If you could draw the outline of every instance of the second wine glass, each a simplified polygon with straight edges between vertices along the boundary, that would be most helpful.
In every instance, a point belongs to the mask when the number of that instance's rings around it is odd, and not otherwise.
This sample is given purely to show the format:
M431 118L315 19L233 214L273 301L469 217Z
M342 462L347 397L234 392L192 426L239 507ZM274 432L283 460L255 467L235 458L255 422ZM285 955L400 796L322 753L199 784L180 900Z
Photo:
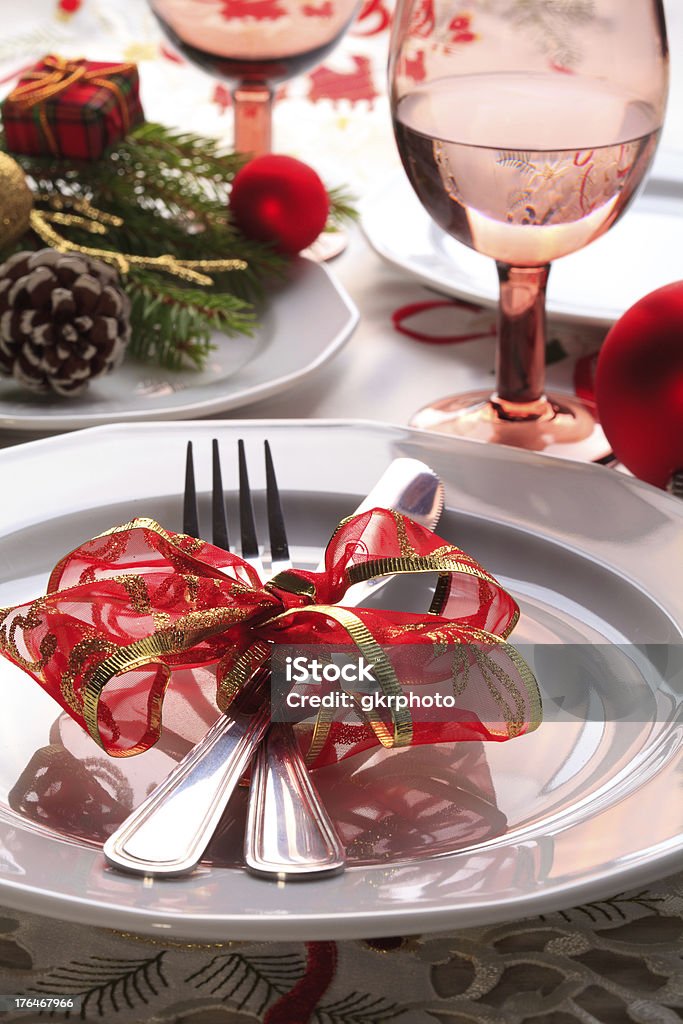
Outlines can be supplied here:
M227 82L231 88L235 119L235 148L237 152L259 156L272 149L272 108L276 85L319 64L339 40L351 23L360 4L360 0L217 0L149 0L152 9L164 31L179 52L195 65Z
M597 459L608 449L591 405L568 395L545 394L545 295L551 261L580 249L607 231L627 208L653 160L663 120L668 87L668 54L662 0L569 0L564 4L545 0L474 0L465 19L453 0L398 0L391 46L390 77L395 136L406 173L421 202L436 223L459 241L496 260L500 284L496 391L452 396L432 403L415 416L412 423L424 428L578 458Z

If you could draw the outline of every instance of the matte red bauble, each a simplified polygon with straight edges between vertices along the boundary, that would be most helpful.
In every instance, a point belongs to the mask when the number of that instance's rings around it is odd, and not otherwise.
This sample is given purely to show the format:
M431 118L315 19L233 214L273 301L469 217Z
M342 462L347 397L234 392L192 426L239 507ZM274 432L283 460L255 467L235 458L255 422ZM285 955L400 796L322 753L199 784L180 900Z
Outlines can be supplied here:
M278 250L287 255L294 255L313 243L325 227L329 211L329 198L324 185L317 173L308 165L292 157L281 155L268 154L252 160L239 171L233 181L230 199L230 205L235 222L245 235L256 240L273 243Z
M683 281L656 290L641 300L625 313L609 332L599 356L596 373L596 400L602 426L617 458L639 478L660 487L666 487L675 472L683 468Z

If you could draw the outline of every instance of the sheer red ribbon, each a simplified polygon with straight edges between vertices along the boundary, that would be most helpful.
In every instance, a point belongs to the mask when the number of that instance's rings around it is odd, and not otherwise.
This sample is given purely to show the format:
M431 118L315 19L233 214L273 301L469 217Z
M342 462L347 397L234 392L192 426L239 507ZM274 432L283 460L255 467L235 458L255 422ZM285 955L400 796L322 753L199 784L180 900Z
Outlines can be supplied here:
M376 662L385 692L398 693L406 682L417 688L446 687L457 697L457 708L430 720L404 710L368 715L356 704L342 720L325 716L300 724L299 733L314 768L380 743L389 746L460 740L504 740L534 729L540 721L540 702L535 680L520 656L505 640L519 617L516 603L500 584L470 556L393 510L376 509L342 522L327 546L323 573L292 569L263 586L255 570L237 556L185 535L167 532L151 520L138 519L84 543L62 559L51 573L46 595L29 604L0 611L0 652L27 671L111 756L125 756L146 750L160 738L163 698L175 671L202 666L216 666L216 703L223 711L248 679L250 664L262 664L262 652L275 644L320 646L321 650L351 645ZM429 612L423 615L366 608L345 609L339 603L352 583L381 575L436 573L438 582Z

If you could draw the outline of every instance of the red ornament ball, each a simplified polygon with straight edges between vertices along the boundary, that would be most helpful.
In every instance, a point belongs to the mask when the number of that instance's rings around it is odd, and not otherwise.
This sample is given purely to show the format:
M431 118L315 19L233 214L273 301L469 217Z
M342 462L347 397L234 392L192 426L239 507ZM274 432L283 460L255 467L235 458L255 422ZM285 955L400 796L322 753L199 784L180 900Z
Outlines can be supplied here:
M255 240L273 243L277 250L287 255L294 255L313 243L325 227L329 211L329 198L324 185L317 173L308 165L294 158L283 155L268 154L253 159L238 172L233 181L230 199L230 206L235 222L246 236Z
M683 469L683 280L654 291L631 307L610 330L599 355L596 373L596 400L602 426L617 458L640 479L662 488L666 487L675 471Z

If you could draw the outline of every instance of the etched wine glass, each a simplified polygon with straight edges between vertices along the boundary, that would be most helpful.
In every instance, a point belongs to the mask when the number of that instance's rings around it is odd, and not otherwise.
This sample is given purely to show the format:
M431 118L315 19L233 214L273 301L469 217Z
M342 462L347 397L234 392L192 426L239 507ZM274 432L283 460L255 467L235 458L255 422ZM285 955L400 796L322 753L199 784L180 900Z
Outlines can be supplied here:
M500 285L496 392L474 392L437 400L414 415L414 426L576 458L595 459L609 451L592 405L569 395L545 393L545 295L551 261L583 248L607 231L626 210L652 162L662 127L668 90L668 51L662 0L470 0L466 16L454 0L398 0L392 36L389 71L395 136L404 168L416 193L433 220L453 238L496 260Z
M349 27L360 5L360 0L148 0L153 12L166 34L178 51L192 63L229 84L234 106L234 144L237 152L259 156L272 150L272 110L276 87L282 82L320 63Z

